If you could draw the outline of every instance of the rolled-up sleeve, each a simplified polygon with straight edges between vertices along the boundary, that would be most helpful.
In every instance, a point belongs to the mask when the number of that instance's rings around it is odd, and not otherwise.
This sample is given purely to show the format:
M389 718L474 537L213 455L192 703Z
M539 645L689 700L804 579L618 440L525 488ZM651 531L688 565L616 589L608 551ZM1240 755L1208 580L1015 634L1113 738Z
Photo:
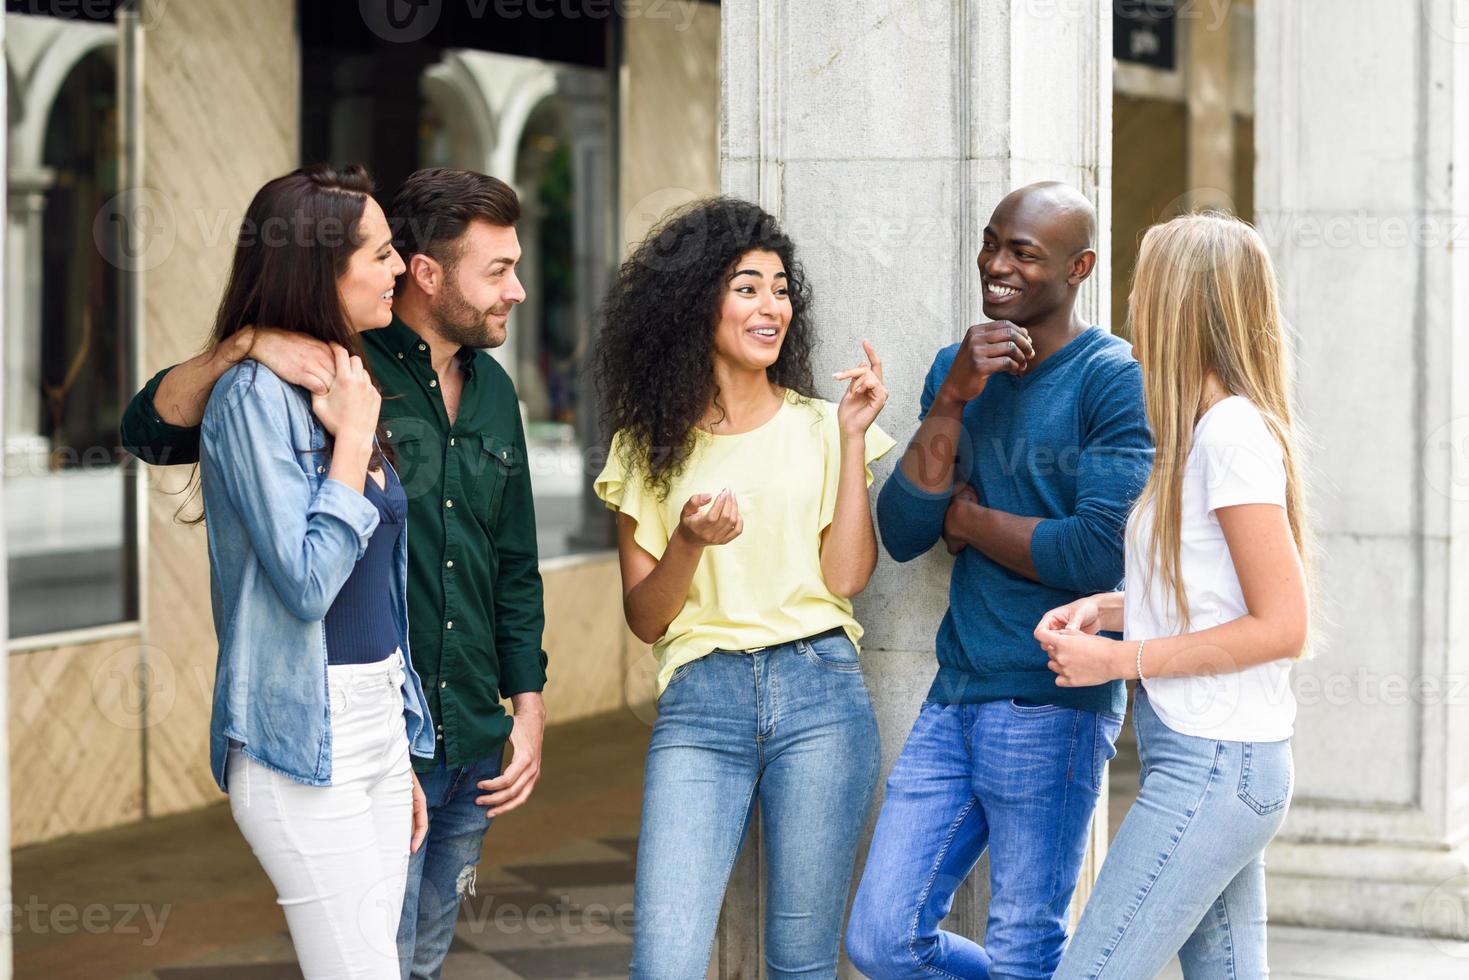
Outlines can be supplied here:
M157 391L163 379L172 367L159 372L136 393L125 408L119 427L120 443L126 451L146 463L153 465L193 464L199 461L201 428L174 425L163 420L156 410L155 400Z

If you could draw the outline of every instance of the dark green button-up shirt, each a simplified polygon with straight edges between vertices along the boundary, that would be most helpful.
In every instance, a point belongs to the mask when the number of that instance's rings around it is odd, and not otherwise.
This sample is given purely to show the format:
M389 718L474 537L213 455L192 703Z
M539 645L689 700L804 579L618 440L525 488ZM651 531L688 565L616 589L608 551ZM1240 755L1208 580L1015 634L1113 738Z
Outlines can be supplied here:
M544 618L531 483L517 396L505 370L485 352L464 349L457 359L466 376L457 417L450 425L426 343L396 316L388 327L361 334L368 363L384 394L381 413L384 439L392 445L408 501L408 600L412 662L423 679L438 737L437 759L454 768L499 753L512 727L500 699L544 689L547 657L541 647ZM147 463L192 463L198 460L198 429L169 425L155 412L154 397L166 370L153 378L130 402L120 426L123 445ZM435 760L415 760L419 771L432 770Z

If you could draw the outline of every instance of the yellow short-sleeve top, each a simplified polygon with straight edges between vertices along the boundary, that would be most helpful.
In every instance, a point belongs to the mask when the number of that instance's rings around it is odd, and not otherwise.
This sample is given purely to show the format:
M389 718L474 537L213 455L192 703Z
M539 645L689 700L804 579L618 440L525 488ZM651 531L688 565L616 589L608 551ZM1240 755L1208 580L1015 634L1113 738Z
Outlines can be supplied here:
M751 432L718 436L698 430L694 449L682 472L672 478L669 495L661 501L645 486L643 465L629 467L623 458L621 433L615 434L607 463L593 489L609 508L636 520L635 543L660 559L687 503L694 494L732 490L745 526L741 535L729 543L705 548L683 606L653 650L659 662L657 689L660 697L675 669L715 650L738 651L787 643L841 626L856 646L863 634L850 601L833 593L826 585L820 563L820 535L833 522L840 472L840 436L836 404L788 393L774 417ZM874 423L864 437L868 486L874 481L870 464L891 450L895 441Z

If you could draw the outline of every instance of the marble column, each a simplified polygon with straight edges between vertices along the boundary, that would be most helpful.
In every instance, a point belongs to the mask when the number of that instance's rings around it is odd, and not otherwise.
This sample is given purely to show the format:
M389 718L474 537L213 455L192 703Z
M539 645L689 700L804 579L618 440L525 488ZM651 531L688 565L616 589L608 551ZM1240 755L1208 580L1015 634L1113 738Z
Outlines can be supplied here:
M7 296L4 309L8 325L5 342L6 399L4 440L6 465L15 473L38 474L46 467L50 441L41 435L42 417L41 375L42 233L47 192L56 180L52 168L37 167L7 174L6 277Z
M780 218L796 241L815 293L819 335L817 379L861 357L860 339L870 338L884 360L892 399L881 422L902 444L915 432L921 383L936 349L959 339L969 324L984 320L975 261L987 216L1007 190L1030 181L1054 178L1074 184L1099 207L1101 270L1083 291L1082 314L1099 323L1109 307L1107 260L1110 214L1111 14L1103 4L947 2L727 0L722 6L722 183L724 192L757 201ZM857 607L865 627L864 668L880 722L884 775L897 755L935 671L934 634L946 604L950 559L940 550L901 568L885 558ZM761 972L758 834L751 834L731 887L720 929L716 973L723 978L754 978ZM983 934L987 874L983 865L965 885L946 926L977 938ZM895 451L879 467L879 486L898 458ZM1094 842L1105 842L1103 815ZM825 396L840 397L828 381Z
M1299 404L1315 445L1310 467L1321 556L1317 653L1297 673L1296 796L1283 832L1268 856L1271 917L1276 922L1469 938L1469 624L1460 611L1469 589L1469 6L1458 0L1423 0L1386 11L1369 0L1261 0L1257 5L1257 222L1279 265L1285 313L1300 336Z

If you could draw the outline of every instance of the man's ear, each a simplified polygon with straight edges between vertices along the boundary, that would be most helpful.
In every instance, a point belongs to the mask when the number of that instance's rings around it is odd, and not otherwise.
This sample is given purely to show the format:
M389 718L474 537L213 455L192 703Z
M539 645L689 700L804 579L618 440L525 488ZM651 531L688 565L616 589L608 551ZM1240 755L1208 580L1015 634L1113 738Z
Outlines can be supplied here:
M434 296L444 283L445 271L438 261L423 253L415 253L408 262L407 274L415 285L428 296Z
M1095 267L1098 255L1094 249L1088 248L1079 252L1071 259L1068 277L1068 285L1078 286L1090 276Z

